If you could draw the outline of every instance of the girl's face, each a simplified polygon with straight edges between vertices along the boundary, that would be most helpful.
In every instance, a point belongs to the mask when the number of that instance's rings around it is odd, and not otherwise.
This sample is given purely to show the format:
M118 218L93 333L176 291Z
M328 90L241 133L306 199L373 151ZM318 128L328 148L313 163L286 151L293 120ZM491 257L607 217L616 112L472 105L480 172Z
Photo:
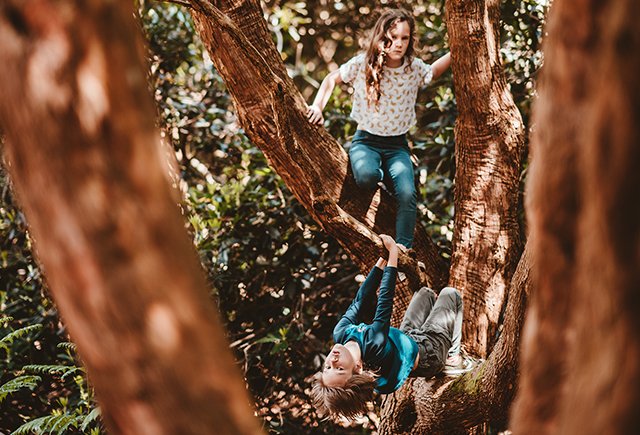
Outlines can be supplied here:
M390 67L397 67L401 65L403 58L407 51L410 41L411 33L409 24L405 21L400 21L390 28L386 35L386 38L384 51L386 52L387 60L387 65Z

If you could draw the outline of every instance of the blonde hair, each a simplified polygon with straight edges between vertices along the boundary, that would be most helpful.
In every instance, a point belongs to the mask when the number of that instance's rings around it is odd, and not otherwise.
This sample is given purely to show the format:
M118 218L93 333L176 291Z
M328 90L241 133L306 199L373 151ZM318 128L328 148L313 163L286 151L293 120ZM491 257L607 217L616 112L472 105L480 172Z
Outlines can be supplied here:
M408 46L404 58L408 60L407 66L410 66L414 55L415 27L415 22L412 15L404 9L389 9L384 11L375 24L365 57L366 62L365 71L366 95L369 106L373 106L377 107L381 96L380 86L386 61L385 53L380 48L381 44L387 46L389 42L386 34L397 24L403 22L408 23L410 30L410 37Z
M313 404L318 412L323 415L328 415L331 417L343 416L347 418L352 419L366 412L367 408L366 404L373 399L373 395L376 379L374 372L365 369L362 373L355 374L341 387L330 387L325 385L322 378L322 370L314 375L312 383L311 397Z

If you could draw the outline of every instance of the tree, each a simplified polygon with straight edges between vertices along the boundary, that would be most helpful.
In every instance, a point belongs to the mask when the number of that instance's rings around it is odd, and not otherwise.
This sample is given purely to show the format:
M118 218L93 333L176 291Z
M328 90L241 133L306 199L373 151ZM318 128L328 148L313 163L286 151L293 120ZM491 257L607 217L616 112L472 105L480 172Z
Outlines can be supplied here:
M5 67L0 74L0 122L6 134L7 157L53 292L96 386L107 424L115 432L138 433L136 424L155 431L206 433L214 423L218 432L255 432L255 422L242 423L250 411L240 384L232 377L212 378L234 370L219 328L208 320L216 317L204 295L204 286L176 210L164 173L138 52L132 45L131 10L115 5L60 3L11 1L0 5L1 56ZM504 426L505 408L514 392L520 327L530 282L531 261L535 266L535 287L525 343L522 382L513 417L513 429L519 433L632 433L638 429L638 251L640 206L633 201L639 181L638 122L640 91L636 78L640 69L638 7L633 2L573 3L557 0L549 30L546 71L536 115L530 197L531 240L510 282L502 332L485 364L475 371L445 385L440 381L416 381L407 386L414 394L390 399L382 432L456 432L485 421ZM363 265L378 252L367 215L349 201L349 181L343 154L327 138L326 150L313 148L304 138L316 139L323 131L310 130L300 113L304 107L271 52L258 50L269 46L256 2L235 9L193 0L204 37L210 32L210 48L245 54L246 75L221 53L218 66L231 84L248 132L256 137L276 168L289 168L301 180L294 190L326 229L343 242ZM464 89L469 57L454 59L462 116L458 136L469 130L477 102L467 99L494 82L483 74L475 91ZM438 283L446 273L426 239L417 258L430 260L424 277L409 257L402 258L412 285L423 280ZM453 3L448 11L454 52L465 51L463 33L456 34L459 10ZM211 416L201 403L220 394L231 392ZM336 182L322 171L334 158L340 171ZM477 10L487 15L491 31L496 4L488 3ZM461 194L455 201L472 211L478 200ZM194 374L209 369L212 377L204 389ZM476 152L472 139L459 143L459 154ZM495 50L488 50L492 75L499 71ZM511 268L505 262L494 273L508 281ZM469 265L491 278L481 261ZM461 218L455 225L473 229L474 223ZM244 88L255 79L257 94L252 95ZM484 174L462 175L477 184ZM508 127L487 132L502 138ZM459 232L457 250L468 240ZM473 13L464 22L479 24ZM222 35L206 27L219 24ZM507 203L514 197L503 190ZM463 279L452 273L451 281Z
M6 158L52 292L97 391L105 424L111 433L212 433L259 433L259 427L251 412L244 386L207 293L202 271L183 227L183 222L168 180L164 154L154 122L154 108L147 89L140 42L132 16L132 5L125 2L33 1L4 1L0 7L1 59L5 66L0 73L0 124L6 135Z
M486 357L495 343L510 281L521 254L520 227L518 219L518 189L524 145L524 124L506 82L500 56L500 2L491 0L475 3L472 8L464 1L448 0L447 5L447 25L453 59L452 65L458 110L456 125L456 163L455 220L450 285L463 290L465 298L465 319L463 335L468 349L481 357Z
M535 290L528 313L522 359L523 368L519 395L514 405L513 428L515 433L530 434L562 433L571 434L624 434L637 432L640 427L639 398L640 367L637 356L640 348L638 290L640 282L640 205L636 199L640 179L640 87L636 79L640 73L640 30L637 25L640 9L634 1L574 2L557 0L552 7L544 49L545 61L534 117L528 211L533 247Z
M521 155L524 142L522 121L505 85L498 52L497 2L481 2L470 12L460 3L450 3L448 15L453 57L461 116L458 122L458 163L456 207L457 212L451 282L466 292L467 345L484 356L493 344L499 318L504 309L506 290L520 256L519 225L516 216ZM309 125L306 119L304 102L287 75L278 53L271 40L258 3L253 1L236 2L193 0L191 4L197 29L217 69L223 77L234 100L239 119L246 133L261 149L290 189L325 230L336 238L363 269L370 266L379 253L380 243L373 232L391 231L389 204L384 195L380 203L358 191L349 173L346 155L338 143L320 128ZM440 421L459 428L473 426L490 419L497 424L504 423L510 395L501 394L515 374L517 361L514 357L507 366L497 352L481 369L444 389L440 387L445 381L427 385L420 379L384 401L382 433L411 432L414 428L444 427L427 420L425 413L419 420L415 404L419 400L409 393L432 388L441 392L429 398L422 408L439 409L453 399L444 392L456 391L455 399L469 407L464 415L444 406L453 414L440 416ZM425 283L439 289L448 277L433 243L419 228L416 234L416 257L427 265L425 274L421 274L415 259L403 255L400 268L408 272L409 280L399 288L393 319L399 321L413 290ZM515 356L520 322L508 323L516 329L503 331L501 338L516 337L508 349L500 342L499 349ZM480 383L489 397L485 401L472 400ZM514 306L514 317L520 317L525 304ZM528 262L523 261L522 275L527 276ZM516 280L523 291L526 279ZM479 376L484 381L464 383ZM486 161L499 163L485 166ZM488 373L501 374L489 378Z

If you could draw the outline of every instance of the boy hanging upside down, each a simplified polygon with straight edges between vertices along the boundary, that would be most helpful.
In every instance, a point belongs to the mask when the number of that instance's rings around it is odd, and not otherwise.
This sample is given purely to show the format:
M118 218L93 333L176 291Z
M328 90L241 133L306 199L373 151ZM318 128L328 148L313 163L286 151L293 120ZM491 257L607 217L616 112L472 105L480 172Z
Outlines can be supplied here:
M410 375L429 378L442 372L453 375L472 369L471 361L461 358L460 351L463 305L461 296L456 289L449 287L443 289L438 297L431 289L424 287L414 294L399 329L390 326L397 271L398 246L389 235L379 235L388 253L388 260L380 258L360 287L355 298L335 327L333 333L335 344L327 356L322 370L314 376L312 388L312 400L319 413L352 418L366 411L366 402L372 400L374 390L381 394L389 394L398 389ZM372 324L362 323L374 308L375 312ZM376 304L376 289L380 288Z

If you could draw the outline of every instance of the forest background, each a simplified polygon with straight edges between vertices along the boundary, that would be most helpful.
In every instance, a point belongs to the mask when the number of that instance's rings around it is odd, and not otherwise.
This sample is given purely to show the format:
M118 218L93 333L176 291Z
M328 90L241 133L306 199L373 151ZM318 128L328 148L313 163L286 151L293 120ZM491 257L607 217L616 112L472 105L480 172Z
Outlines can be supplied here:
M271 433L371 433L377 425L376 408L352 425L336 425L320 420L307 403L308 377L319 368L333 325L349 303L362 276L341 247L312 220L237 125L230 97L195 33L188 10L174 4L139 1L138 18L148 42L149 77L158 109L158 124L175 149L180 178L174 181L183 194L182 211L210 283L212 300L217 304L227 327L228 337L255 403L257 414ZM47 293L46 285L31 249L26 223L12 194L5 170L0 175L0 306L2 313L0 320L0 432L30 433L33 428L50 428L52 433L103 433L93 394L63 323ZM287 68L306 100L310 101L323 75L355 54L378 12L373 2L359 1L277 2L264 2L265 17ZM457 110L450 72L422 92L418 104L418 127L410 133L419 184L419 218L446 258L451 251L453 220L454 139L453 128ZM521 1L502 4L501 53L510 89L528 127L535 75L541 64L540 45L547 2ZM431 62L448 49L442 2L410 1L402 4L416 16L421 58ZM325 112L326 128L344 144L355 129L349 114L349 94L346 86L342 93L336 92Z

